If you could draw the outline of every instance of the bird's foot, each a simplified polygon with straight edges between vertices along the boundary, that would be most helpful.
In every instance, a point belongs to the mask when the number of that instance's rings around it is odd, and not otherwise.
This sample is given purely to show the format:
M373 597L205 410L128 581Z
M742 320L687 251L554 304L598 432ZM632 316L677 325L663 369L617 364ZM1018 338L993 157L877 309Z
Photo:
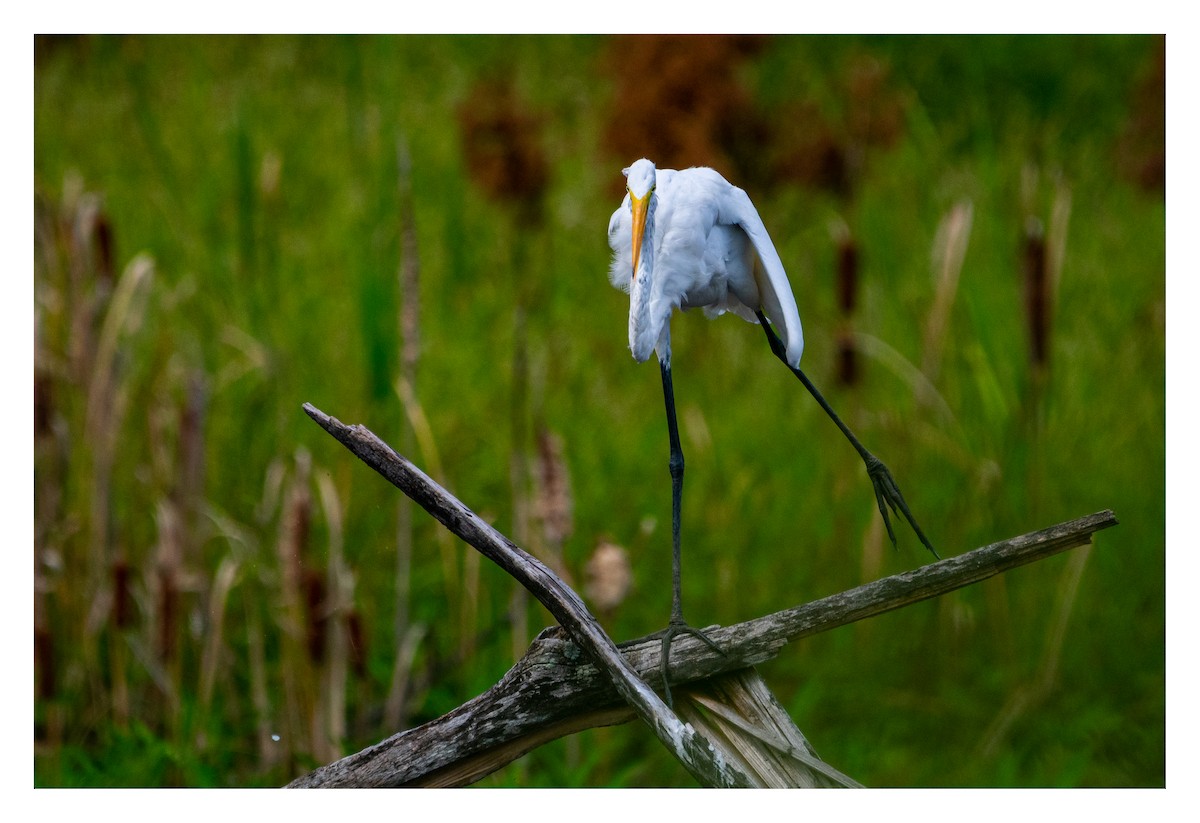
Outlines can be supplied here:
M889 515L888 508L895 514L904 516L921 541L936 558L941 559L914 519L890 471L885 464L873 455L868 454L865 459L867 472L873 484L879 510L883 518L891 542L896 546L896 539Z
M725 656L725 652L711 639L701 631L686 624L682 618L672 618L666 629L662 632L662 674L665 702L673 711L673 702L669 682L669 666L670 646L673 639L680 635L690 635L702 641L720 655Z

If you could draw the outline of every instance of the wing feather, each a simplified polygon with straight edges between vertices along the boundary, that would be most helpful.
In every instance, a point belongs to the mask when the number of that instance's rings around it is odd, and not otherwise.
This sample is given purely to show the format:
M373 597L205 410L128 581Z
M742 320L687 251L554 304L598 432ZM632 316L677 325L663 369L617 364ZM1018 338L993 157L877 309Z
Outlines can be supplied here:
M722 201L719 218L721 222L738 226L745 232L757 254L759 263L754 272L765 314L775 327L782 329L788 363L798 368L804 345L802 327L796 301L781 260L759 215L747 194L740 188L730 185L727 195Z

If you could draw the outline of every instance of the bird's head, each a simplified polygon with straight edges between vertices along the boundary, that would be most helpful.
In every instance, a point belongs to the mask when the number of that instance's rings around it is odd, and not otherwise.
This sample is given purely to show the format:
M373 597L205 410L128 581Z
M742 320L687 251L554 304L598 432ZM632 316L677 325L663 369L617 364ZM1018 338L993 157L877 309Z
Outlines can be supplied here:
M627 191L629 195L632 214L632 279L636 279L641 249L651 202L656 186L656 168L653 162L644 158L636 161L628 168L622 170L627 179Z

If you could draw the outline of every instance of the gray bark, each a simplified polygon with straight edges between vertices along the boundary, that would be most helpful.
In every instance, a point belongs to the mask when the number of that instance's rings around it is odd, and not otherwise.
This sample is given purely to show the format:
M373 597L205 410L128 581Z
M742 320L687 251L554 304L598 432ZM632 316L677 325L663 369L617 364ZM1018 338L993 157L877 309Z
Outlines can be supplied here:
M588 612L581 599L535 558L529 556L362 426L347 426L306 404L305 411L331 434L450 529L518 579L562 625L544 630L512 669L491 689L436 720L398 734L292 781L289 787L447 786L471 783L547 741L588 728L642 718L701 784L723 786L774 785L760 763L767 755L746 756L748 738L768 741L768 747L792 760L786 764L772 762L766 770L793 785L857 785L819 760L794 724L785 724L751 667L774 657L786 643L929 598L1091 541L1092 534L1118 522L1108 510L996 543L799 606L739 624L704 630L726 654L719 655L699 640L684 635L672 644L670 678L684 724L646 683L661 684L661 643L656 635L615 646ZM737 691L768 721L749 731L714 702L713 694L733 695ZM707 722L696 712L707 711Z

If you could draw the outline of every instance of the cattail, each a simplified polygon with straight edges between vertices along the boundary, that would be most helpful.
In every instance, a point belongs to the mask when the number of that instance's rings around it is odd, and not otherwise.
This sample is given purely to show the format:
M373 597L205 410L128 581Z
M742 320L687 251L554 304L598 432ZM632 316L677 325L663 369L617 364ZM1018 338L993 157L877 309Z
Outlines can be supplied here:
M853 315L857 305L859 278L859 252L857 243L848 231L842 231L838 241L837 260L838 284L838 304L843 316Z
M872 151L889 148L899 142L905 130L905 97L891 82L891 69L887 62L867 54L853 57L841 68L835 82L835 94L842 102L839 115L833 115L817 100L802 99L785 106L788 128L777 146L769 144L759 149L774 157L771 167L774 182L788 181L830 192L849 202L855 195Z
M187 381L186 398L180 411L179 430L180 470L179 496L185 511L190 514L195 507L203 485L204 459L204 420L207 397L206 379L202 371L196 370L190 374Z
M1141 77L1133 88L1128 101L1129 113L1116 147L1117 167L1122 174L1146 191L1161 194L1165 192L1166 139L1165 134L1165 89L1166 85L1165 38L1160 35L1150 61L1140 71Z
M114 277L114 243L112 225L106 213L102 210L98 210L94 217L92 230L94 235L95 249L95 264L96 272L104 281L111 283Z
M304 572L304 580L303 587L305 599L305 612L306 622L305 627L306 645L310 660L318 664L324 663L325 655L326 624L327 620L326 607L326 589L322 575L314 569L306 568Z
M305 576L303 559L307 549L312 503L309 488L311 457L303 450L298 450L294 460L295 473L290 483L285 503L281 511L279 539L276 546L280 577L279 593L281 608L280 613L283 702L285 706L283 723L287 741L286 752L289 757L301 752L310 752L315 701L313 675L307 637Z
M615 99L622 102L609 113L604 139L610 153L625 163L647 155L662 167L713 166L743 181L757 185L770 177L762 145L769 140L764 119L754 106L752 96L740 81L737 66L768 43L765 37L712 35L634 35L612 39L608 62L616 83ZM629 118L629 111L658 111L664 116L649 118Z
M845 198L852 194L851 165L848 149L836 126L823 113L818 105L811 100L792 103L786 119L797 124L797 128L784 143L774 149L775 159L771 166L776 181L796 183L806 187L824 190Z
M537 463L538 493L536 501L536 513L542 525L545 542L554 554L559 554L564 543L573 531L573 502L568 471L564 457L561 437L543 428L538 431L537 439L538 459Z
M512 502L513 538L517 544L532 550L533 535L530 528L529 469L527 446L529 429L528 402L529 379L525 317L524 307L519 300L514 310L513 348L510 411L511 445L510 468L510 487ZM514 658L519 657L530 636L527 611L528 593L523 587L514 584L509 605L509 614L512 627L512 651ZM466 619L468 613L465 608L462 624L464 642L473 630L474 622ZM460 651L464 655L469 647L463 646Z
M51 433L51 427L53 411L53 382L49 374L35 368L34 387L34 434L35 440L40 440Z
M123 557L118 557L114 562L112 567L113 587L113 594L112 617L113 623L118 630L127 629L132 623L132 597L130 589L131 569L127 560Z
M297 457L297 475L293 480L286 506L283 512L284 521L282 534L278 546L285 600L290 601L289 610L295 610L292 616L298 616L301 599L301 588L304 582L303 557L310 531L312 502L307 486L309 459L305 453ZM293 625L291 630L298 631L300 625Z
M523 106L509 77L488 80L478 84L458 111L465 158L472 181L494 200L510 207L518 229L538 228L542 222L543 201L549 178L549 163L540 145L543 117ZM513 537L519 545L529 546L528 452L528 373L525 317L534 293L535 279L518 277L514 281L513 347L510 413L511 439L510 480L513 515ZM514 653L527 642L524 589L516 588L510 610L514 623ZM468 596L461 601L461 654L469 653L474 632L475 598ZM525 239L519 232L513 252L513 271L523 268L516 262L525 252ZM475 556L468 554L464 561L464 572L474 575L478 568ZM467 585L473 585L474 576L466 576Z
M903 134L905 126L904 100L900 93L892 88L890 82L891 68L889 63L874 56L860 55L852 59L842 72L839 83L843 89L843 97L847 102L845 117L846 132L851 142L860 147L872 146L886 148L895 144Z
M400 227L401 249L401 262L399 268L399 278L402 300L399 319L402 373L410 384L414 383L417 364L420 356L420 263L413 207L411 176L411 160L406 143L402 139L397 146L398 182L401 212Z
M1042 221L1030 216L1026 221L1022 244L1022 267L1024 276L1026 317L1030 348L1030 357L1034 368L1040 370L1046 368L1049 333L1049 281L1047 276L1046 241Z
M57 674L55 662L55 646L52 633L47 625L35 626L34 639L35 670L37 675L38 695L39 699L46 701L52 700L56 697Z
M847 325L837 333L836 344L837 380L842 386L853 386L858 384L860 380L860 369L853 329Z
M839 232L837 254L837 285L838 305L842 316L841 327L837 336L837 379L842 386L852 386L858 383L860 374L853 332L853 316L858 300L859 274L859 253L857 244L850 232L843 227Z
M398 273L399 287L402 298L398 323L400 335L400 373L398 383L414 391L420 354L420 263L412 193L411 158L405 137L401 136L396 145L401 256ZM405 495L397 498L396 559L394 579L394 605L392 646L397 656L384 710L386 728L399 728L404 718L405 687L410 673L400 657L400 650L410 630L411 571L413 550L413 502ZM351 605L346 616L350 667L360 679L365 675L365 634L360 613ZM404 454L412 454L416 447L416 434L411 423L404 426L401 433L401 448Z
M157 647L160 659L167 663L176 659L180 610L180 590L179 581L182 569L182 553L179 517L175 506L170 500L164 499L159 502L157 514L158 534L159 539L155 572L157 587L156 615L157 619Z
M157 571L158 579L158 652L161 659L168 662L175 659L179 604L179 594L174 569L168 566L160 566Z
M541 223L542 199L548 183L548 162L541 146L540 134L544 118L526 108L518 98L509 78L492 78L478 84L457 111L467 166L472 180L492 199L516 205L523 224Z

